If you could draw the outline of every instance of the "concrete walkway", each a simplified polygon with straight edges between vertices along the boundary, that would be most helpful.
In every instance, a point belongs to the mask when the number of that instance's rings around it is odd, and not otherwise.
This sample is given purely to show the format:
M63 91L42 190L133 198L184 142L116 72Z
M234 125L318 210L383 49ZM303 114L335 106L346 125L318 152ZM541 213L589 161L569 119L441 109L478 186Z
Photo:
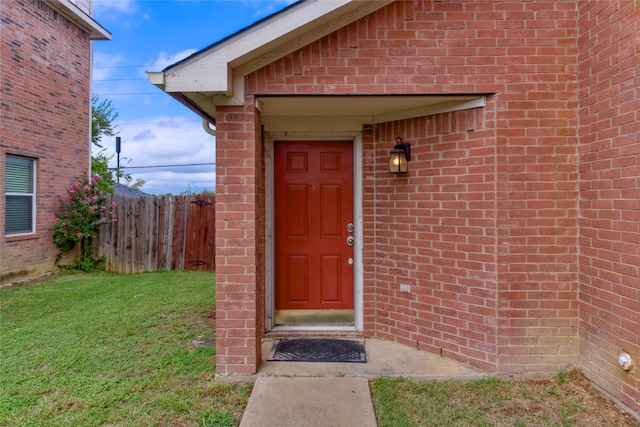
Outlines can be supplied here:
M248 404L239 427L373 427L377 425L367 378L342 377L260 377L256 381Z
M258 374L253 377L255 384L240 425L242 427L373 427L377 425L369 388L369 379L385 376L392 377L402 377L414 380L473 379L485 377L486 373L463 364L428 353L377 339L366 339L365 344L367 363L272 362L265 360L273 344L273 340L264 341L262 350L263 358Z

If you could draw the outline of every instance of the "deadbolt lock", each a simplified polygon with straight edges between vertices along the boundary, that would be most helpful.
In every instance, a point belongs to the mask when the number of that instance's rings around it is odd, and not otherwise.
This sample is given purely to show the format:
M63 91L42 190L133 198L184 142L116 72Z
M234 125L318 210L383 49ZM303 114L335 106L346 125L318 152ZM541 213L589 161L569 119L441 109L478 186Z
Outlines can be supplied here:
M347 231L349 232L353 232L354 230L354 225L353 223L349 223L347 226Z

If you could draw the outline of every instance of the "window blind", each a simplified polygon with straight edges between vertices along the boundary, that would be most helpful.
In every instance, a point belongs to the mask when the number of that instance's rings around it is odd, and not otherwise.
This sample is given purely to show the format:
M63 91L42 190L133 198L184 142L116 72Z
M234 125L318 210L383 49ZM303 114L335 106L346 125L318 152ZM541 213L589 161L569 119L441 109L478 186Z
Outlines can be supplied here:
M34 232L34 161L28 158L9 155L6 157L5 182L5 195L6 199L5 222L5 235L21 234Z

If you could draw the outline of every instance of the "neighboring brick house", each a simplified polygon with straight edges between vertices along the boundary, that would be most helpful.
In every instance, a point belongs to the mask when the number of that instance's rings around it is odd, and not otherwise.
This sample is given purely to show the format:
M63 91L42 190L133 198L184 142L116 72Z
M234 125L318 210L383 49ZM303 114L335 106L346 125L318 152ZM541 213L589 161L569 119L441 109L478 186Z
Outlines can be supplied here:
M53 270L56 249L51 247L52 237L49 229L55 221L54 212L58 206L57 195L66 193L66 188L79 179L80 174L90 169L91 131L91 96L92 40L107 40L111 35L91 18L91 0L0 0L0 157L0 186L4 193L0 200L0 285Z
M151 81L216 127L217 373L221 375L254 373L259 366L263 336L328 335L377 337L448 357L499 374L541 374L579 366L591 380L636 412L640 411L640 368L627 372L618 365L618 354L627 352L640 364L640 7L639 1L510 0L326 1L302 1L157 73L148 73ZM390 174L387 165L398 136L411 145L409 173Z

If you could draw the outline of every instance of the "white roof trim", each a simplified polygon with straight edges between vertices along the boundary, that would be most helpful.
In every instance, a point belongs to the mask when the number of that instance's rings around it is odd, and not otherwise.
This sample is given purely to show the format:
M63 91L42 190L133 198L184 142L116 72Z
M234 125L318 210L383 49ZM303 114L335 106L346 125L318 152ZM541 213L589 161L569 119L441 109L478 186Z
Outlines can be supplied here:
M251 72L280 58L392 2L393 0L364 1L360 0L307 0L294 5L273 16L238 33L221 42L169 67L162 72L148 74L151 81L166 92L197 92L208 95L223 94L234 97L241 102L244 93L237 93L238 86L237 81Z
M69 0L45 0L46 3L60 12L68 19L87 31L89 33L92 40L111 40L111 33L105 29L73 2Z
M208 121L215 122L216 105L242 105L244 101L244 83L246 75L283 57L393 2L393 0L304 0L171 66L160 72L148 72L148 77L152 83L169 94ZM259 103L263 124L273 129L289 126L307 128L312 122L324 126L328 123L350 129L359 129L362 125L388 122L484 106L486 101L483 95L387 95L368 96L348 95L320 96L260 96Z

